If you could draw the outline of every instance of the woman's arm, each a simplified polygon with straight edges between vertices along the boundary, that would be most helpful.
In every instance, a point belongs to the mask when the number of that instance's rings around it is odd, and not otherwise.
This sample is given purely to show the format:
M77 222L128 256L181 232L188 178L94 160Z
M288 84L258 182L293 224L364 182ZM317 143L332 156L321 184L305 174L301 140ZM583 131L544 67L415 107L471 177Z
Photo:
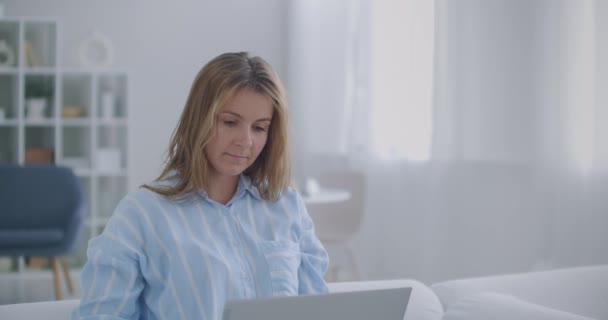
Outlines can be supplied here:
M329 259L326 251L314 232L314 227L313 222L308 213L301 197L298 195L297 201L301 219L301 235L300 240L301 264L298 271L299 287L299 295L305 294L324 293L328 292L327 286L323 277L328 267Z
M82 291L83 295L79 306L72 315L72 319L138 319L140 315L140 308L138 300L144 286L144 282L140 269L139 261L142 247L141 237L138 233L137 224L134 220L133 210L123 200L117 207L113 215L102 234L90 241L87 253L87 261L81 273Z

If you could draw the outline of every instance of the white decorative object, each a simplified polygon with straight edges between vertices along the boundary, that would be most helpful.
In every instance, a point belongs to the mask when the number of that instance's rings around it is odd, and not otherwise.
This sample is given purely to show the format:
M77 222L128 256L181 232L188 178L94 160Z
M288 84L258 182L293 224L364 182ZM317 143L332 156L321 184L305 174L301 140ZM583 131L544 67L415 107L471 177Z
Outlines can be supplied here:
M107 67L113 63L114 55L114 50L112 44L109 39L97 31L93 30L79 43L77 50L78 59L82 67Z
M46 102L47 104L46 98L29 98L26 100L27 116L28 119L37 120L45 118L44 111L45 113L46 106Z
M119 149L111 148L98 149L96 155L96 165L99 172L108 173L116 173L120 171L121 167L121 152Z
M8 44L5 40L0 40L0 67L11 67L15 66L15 53L14 51Z
M114 117L115 105L115 97L113 93L108 91L104 92L101 96L101 117L104 119L111 119Z
M318 194L321 188L319 182L315 179L310 177L306 179L305 184L305 188L304 190L307 195L313 195Z
M87 158L83 157L64 157L61 161L63 165L68 166L72 168L86 168L89 166L89 162Z

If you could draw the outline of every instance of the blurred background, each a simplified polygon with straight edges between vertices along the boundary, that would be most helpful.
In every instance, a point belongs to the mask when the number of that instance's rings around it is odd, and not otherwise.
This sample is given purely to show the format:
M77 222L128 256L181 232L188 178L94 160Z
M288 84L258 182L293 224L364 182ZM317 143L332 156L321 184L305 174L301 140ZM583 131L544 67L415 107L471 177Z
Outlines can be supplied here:
M48 113L50 130L32 129L44 145L44 134L56 137L52 147L84 146L86 153L55 152L55 162L77 166L75 159L95 159L78 172L89 195L88 237L99 233L119 197L158 176L169 140L185 102L194 76L207 61L225 51L250 51L270 61L286 84L289 96L294 181L313 196L317 185L347 190L349 198L333 201L310 201L309 210L326 242L334 265L331 280L414 278L429 284L454 278L608 263L608 59L608 2L592 0L235 0L218 1L186 0L176 2L132 0L4 0L0 38L14 47L30 33L39 57L51 56L49 65L35 66L22 63L4 67L0 103L10 104L14 80L44 74L56 80L52 101L66 109L65 101L83 96L101 109L104 93L113 92L114 117L89 109L90 121L70 126L71 130L55 129L67 115L63 112ZM0 161L24 163L27 146L28 121L32 120L6 106L4 127L0 119L0 152L13 153ZM0 282L28 272L10 262L1 273ZM112 162L113 150L119 150L118 172L109 174L98 165ZM18 32L16 27L40 20L44 31ZM85 260L83 247L69 261L75 273ZM36 45L37 34L51 34L52 42ZM2 303L16 300L3 284ZM25 127L25 143L18 138L20 125ZM24 99L15 98L15 105L24 105Z

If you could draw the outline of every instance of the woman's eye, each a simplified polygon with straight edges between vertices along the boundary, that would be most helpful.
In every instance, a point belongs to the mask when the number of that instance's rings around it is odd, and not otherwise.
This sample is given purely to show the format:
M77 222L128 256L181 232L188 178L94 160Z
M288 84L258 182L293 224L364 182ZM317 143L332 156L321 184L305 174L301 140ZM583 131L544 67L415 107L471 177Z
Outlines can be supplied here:
M232 126L236 125L236 121L232 120L224 120L223 123L228 126Z
M254 128L257 129L255 130L262 132L266 132L267 130L267 128L266 127L262 127L258 126Z

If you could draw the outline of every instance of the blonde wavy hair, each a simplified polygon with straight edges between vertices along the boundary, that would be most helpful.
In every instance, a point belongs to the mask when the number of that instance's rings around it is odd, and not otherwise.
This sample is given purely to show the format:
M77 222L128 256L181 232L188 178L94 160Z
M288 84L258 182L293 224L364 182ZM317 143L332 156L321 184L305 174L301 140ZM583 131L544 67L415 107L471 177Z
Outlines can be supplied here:
M173 170L179 178L177 184L170 186L143 185L143 187L175 200L179 200L192 193L206 188L210 170L210 164L205 153L205 148L214 135L217 120L216 116L224 104L240 90L246 88L265 95L271 99L274 109L266 143L260 154L251 166L246 169L244 173L249 176L264 200L276 200L290 183L290 166L288 144L288 106L284 87L271 65L261 58L245 52L222 54L213 59L202 68L194 80L184 109L172 136L164 169L156 181L171 179Z

